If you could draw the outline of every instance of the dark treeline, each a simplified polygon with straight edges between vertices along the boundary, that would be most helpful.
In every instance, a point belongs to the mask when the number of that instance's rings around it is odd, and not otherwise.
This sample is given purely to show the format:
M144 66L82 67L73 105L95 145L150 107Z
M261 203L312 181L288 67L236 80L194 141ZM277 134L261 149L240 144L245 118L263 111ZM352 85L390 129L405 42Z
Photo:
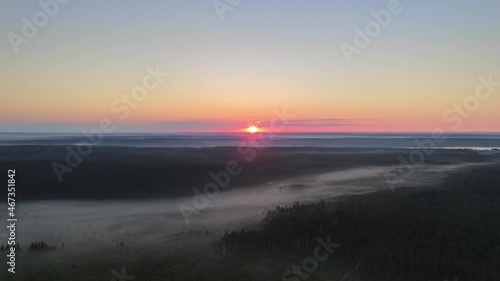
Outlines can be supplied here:
M222 251L226 254L247 253L251 251L290 251L309 254L317 248L316 238L331 236L331 241L341 243L336 256L354 264L360 263L360 268L370 276L394 280L399 277L408 280L441 280L448 279L489 281L500 280L500 185L500 168L476 168L452 177L438 190L415 191L383 192L335 202L324 202L307 205L296 204L288 207L281 207L269 212L257 231L234 231L226 233L222 240Z
M212 180L208 173L224 171L229 160L237 160L243 169L242 173L236 177L232 177L228 189L244 186L249 186L290 177L290 171L295 171L294 175L314 174L357 167L399 165L398 156L405 150L395 149L386 149L375 152L371 149L297 148L266 148L256 153L255 158L248 163L245 156L240 154L237 147L197 148L144 148L122 147L94 147L91 154L82 158L80 165L68 166L67 160L76 161L73 154L69 154L66 146L0 146L0 170L6 171L17 167L17 184L23 188L17 190L16 196L19 200L40 199L91 199L150 198L184 196L192 196L192 189L196 187L201 188ZM464 160L482 162L491 157L470 151L452 151L440 150L427 159L428 163L442 164L459 163ZM52 166L56 161L68 169L63 175L60 183ZM69 147L70 151L75 151L77 147Z
M12 247L14 250L14 252L21 252L21 247L19 242L18 242L14 245L8 245L8 244L4 246L3 243L0 248L0 252L9 252L11 249Z
M33 251L40 251L40 252L52 250L57 250L58 247L57 244L48 244L43 241L39 241L41 242L34 242L29 246L28 250ZM64 248L64 242L62 246L61 248Z

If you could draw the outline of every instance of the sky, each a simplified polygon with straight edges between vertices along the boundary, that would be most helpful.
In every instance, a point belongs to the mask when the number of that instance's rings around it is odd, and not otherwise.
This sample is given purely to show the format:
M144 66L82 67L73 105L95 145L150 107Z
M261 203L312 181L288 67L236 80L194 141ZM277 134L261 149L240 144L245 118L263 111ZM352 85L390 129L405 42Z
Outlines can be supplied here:
M111 120L118 131L137 132L229 132L242 130L251 125L265 128L280 110L295 116L286 131L353 132L427 132L438 128L448 132L500 132L500 86L484 86L479 77L500 82L500 0L465 1L461 0L426 1L396 0L272 0L172 0L168 1L96 0L59 0L35 1L4 1L0 14L0 98L0 132L76 132L95 127L104 120ZM356 32L371 25L379 28L367 35L370 44L356 44ZM372 12L389 13L390 19L374 25L375 17ZM348 45L357 50L347 60L345 49ZM483 95L480 100L476 94L479 86Z

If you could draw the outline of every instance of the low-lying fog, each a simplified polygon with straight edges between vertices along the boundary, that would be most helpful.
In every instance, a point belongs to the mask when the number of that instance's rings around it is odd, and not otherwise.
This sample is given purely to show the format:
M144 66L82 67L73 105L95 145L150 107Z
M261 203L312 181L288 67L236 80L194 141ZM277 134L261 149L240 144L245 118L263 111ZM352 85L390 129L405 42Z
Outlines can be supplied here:
M239 229L258 224L268 209L297 202L307 202L347 195L365 193L389 188L383 175L390 167L366 167L310 176L295 177L285 181L268 183L264 185L238 189L219 193L217 197L210 200L209 206L200 210L200 214L191 216L191 222L186 224L179 210L179 204L184 203L192 206L192 198L160 199L154 200L78 201L51 201L19 202L17 207L18 219L17 239L26 250L32 241L42 241L60 246L64 241L66 251L77 250L93 250L114 247L122 241L126 247L156 247L160 245L176 245L176 241L180 241L191 236L204 237L205 242L218 240L226 229ZM417 186L422 184L435 183L445 178L447 172L464 166L434 166L419 168L404 184L408 186ZM0 243L5 245L7 234L4 227ZM7 218L3 213L2 222Z

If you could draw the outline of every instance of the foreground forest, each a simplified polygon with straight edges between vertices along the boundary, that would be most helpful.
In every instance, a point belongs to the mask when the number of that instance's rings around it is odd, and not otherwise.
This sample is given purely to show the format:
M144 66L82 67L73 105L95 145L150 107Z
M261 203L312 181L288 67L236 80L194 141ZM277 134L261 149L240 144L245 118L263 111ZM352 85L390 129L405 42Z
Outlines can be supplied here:
M216 244L193 246L208 234L194 234L191 241L177 241L182 251L153 246L141 250L125 247L114 247L95 255L71 255L61 249L45 252L24 250L19 257L19 266L16 280L86 281L91 280L118 280L114 274L125 272L133 281L170 280L298 280L433 281L453 280L464 281L496 281L500 279L500 165L485 165L459 170L438 186L417 187L335 199L307 205L294 204L270 211L260 225L249 226L244 229L228 230ZM319 244L317 238L338 243L334 251L311 272L307 272L307 277L289 273L291 269L319 253L324 257L325 249L317 251Z
M390 280L468 280L489 281L500 280L500 183L500 166L475 168L462 172L451 177L439 188L426 190L416 189L366 195L347 200L281 207L269 212L258 230L229 231L222 239L222 248L227 255L243 255L259 250L264 256L266 252L297 252L310 256L318 244L316 238L331 236L331 240L342 244L336 251L343 261L359 265L355 269L365 276Z

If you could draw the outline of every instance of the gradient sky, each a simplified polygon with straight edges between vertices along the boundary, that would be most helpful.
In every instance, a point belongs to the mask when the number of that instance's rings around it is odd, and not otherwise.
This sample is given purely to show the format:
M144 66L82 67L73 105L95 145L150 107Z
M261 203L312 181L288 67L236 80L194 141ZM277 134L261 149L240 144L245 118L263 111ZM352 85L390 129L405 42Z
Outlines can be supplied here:
M444 112L474 93L479 77L491 74L500 82L500 1L421 0L417 1L401 0L402 10L360 54L354 55L351 64L346 61L340 48L342 42L353 44L354 28L373 20L370 11L385 9L389 0L336 1L330 0L245 0L220 21L211 0L134 1L130 0L74 0L61 7L59 12L26 44L20 46L18 55L13 51L7 35L10 31L20 35L24 17L30 18L41 9L37 1L4 1L0 14L0 50L1 72L0 131L79 131L84 128L91 128L104 118L110 118L117 126L117 131L236 131L253 124L264 124L273 117L273 110L285 107L297 118L286 130L293 131L431 131L437 127L447 131L500 131L500 88L487 99L456 129L442 119ZM112 102L142 83L147 66L159 66L170 75L124 118L111 109Z

